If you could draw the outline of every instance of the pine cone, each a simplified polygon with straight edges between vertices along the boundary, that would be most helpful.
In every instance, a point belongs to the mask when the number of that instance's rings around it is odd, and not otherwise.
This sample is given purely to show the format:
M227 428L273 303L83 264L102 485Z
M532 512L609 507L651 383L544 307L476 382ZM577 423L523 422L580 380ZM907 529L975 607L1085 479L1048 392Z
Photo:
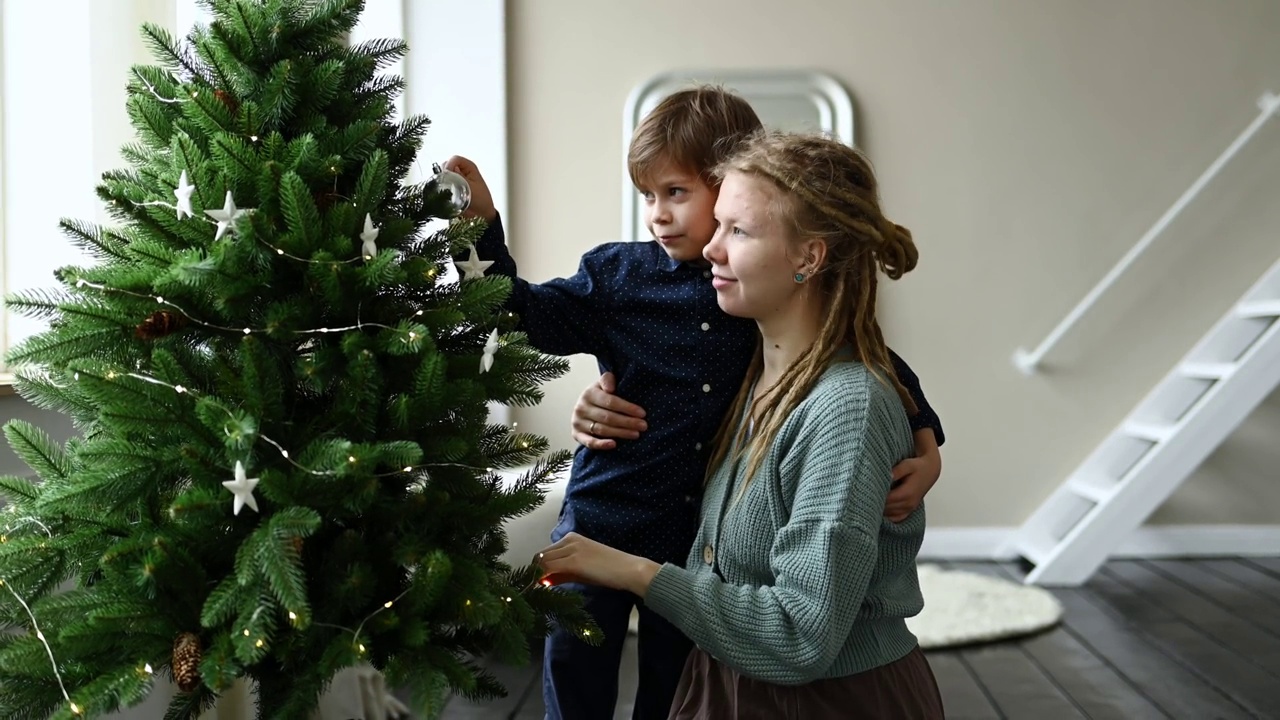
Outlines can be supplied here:
M185 326L186 320L183 316L169 311L162 310L153 313L145 319L135 329L135 336L140 339L147 340L152 340L160 338L175 332Z
M239 101L229 93L220 89L214 91L214 95L229 109L232 114L237 113L239 106Z
M199 686L201 679L199 668L202 658L202 650L199 637L189 632L184 632L175 639L172 658L172 669L174 678L181 692L191 692Z

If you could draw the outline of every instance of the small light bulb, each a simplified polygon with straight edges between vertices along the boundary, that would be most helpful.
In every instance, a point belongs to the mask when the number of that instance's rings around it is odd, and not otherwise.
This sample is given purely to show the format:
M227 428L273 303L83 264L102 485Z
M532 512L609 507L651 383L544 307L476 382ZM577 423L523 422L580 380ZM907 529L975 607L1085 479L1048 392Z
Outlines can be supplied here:
M358 649L359 653L364 654L366 651L365 646L362 644L358 644Z
M277 251L278 255L284 256L283 255L285 254L283 250L278 248Z
M297 620L297 616L295 612L290 611L288 614L291 621L295 621Z
M353 456L349 456L348 460L350 461L348 462L354 463L356 462L356 458Z
M143 669L145 673L149 674L153 674L153 670L152 666L148 663L144 665Z
M420 316L424 314L424 311L422 310L418 310L415 314L415 316Z
M393 603L393 601L389 601L384 604L384 608L388 609L392 607Z
M250 633L249 629L245 629L242 634L246 637L247 637L251 634Z
M175 385L175 391L180 394L187 392L185 387L181 385L177 385L176 387Z
M107 379L112 380L116 377L116 375L113 370L107 374Z
M70 702L70 708L74 714L81 715L81 710L79 706L74 702Z
M466 600L466 602L467 607L472 605L472 601L470 599Z
M412 466L407 466L404 468L404 472L412 472L413 469Z
M75 380L79 381L80 377L78 372L75 372L73 376Z
M36 631L36 635L39 640L44 641L45 637L41 631Z
M158 296L157 295L156 300L159 304L164 304L165 302L164 298L162 296Z
M415 332L410 332L409 334L409 338L412 339L416 339L417 336Z
M281 453L283 457L288 458L289 454L287 450L281 450Z
M258 142L259 138L257 135L251 135L250 138L252 142Z
M255 644L256 647L260 648L264 646L264 642L262 639L258 639Z
M191 95L191 96L193 99L198 97L198 93L197 91L193 91Z
M250 328L244 328L242 332L246 335L252 334L250 333L252 332Z
M513 598L509 597L509 596L505 598L506 602L511 603L513 600Z
M590 637L591 633L590 630L584 630L583 632L583 636L586 637Z

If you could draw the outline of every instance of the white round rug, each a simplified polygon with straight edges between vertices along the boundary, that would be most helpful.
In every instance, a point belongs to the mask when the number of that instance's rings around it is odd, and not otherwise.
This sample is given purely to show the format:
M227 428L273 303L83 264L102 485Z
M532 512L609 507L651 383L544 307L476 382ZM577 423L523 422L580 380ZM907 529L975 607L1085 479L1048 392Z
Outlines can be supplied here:
M1046 589L964 571L944 570L935 565L918 565L918 575L925 606L918 616L907 619L908 627L917 637L922 648L928 649L1005 639L1033 633L1056 625L1062 619L1062 605Z

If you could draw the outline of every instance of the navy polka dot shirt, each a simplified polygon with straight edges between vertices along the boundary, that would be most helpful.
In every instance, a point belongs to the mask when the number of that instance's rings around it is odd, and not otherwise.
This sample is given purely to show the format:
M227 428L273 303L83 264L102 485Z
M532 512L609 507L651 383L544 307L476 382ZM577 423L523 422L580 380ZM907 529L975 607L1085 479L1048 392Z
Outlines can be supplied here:
M599 451L578 447L553 541L571 531L654 561L683 565L696 532L704 476L714 436L742 382L755 349L757 330L754 320L729 316L719 308L708 268L672 260L656 242L619 242L603 244L583 255L576 275L536 284L519 279L498 218L475 245L479 258L495 263L487 270L513 278L513 291L507 306L518 317L534 348L551 355L590 354L597 358L599 370L615 373L618 396L645 408L648 428L636 441L619 441L615 450ZM932 426L940 445L944 439L939 421L923 397L916 375L894 354L895 369L921 410L912 420L913 430Z

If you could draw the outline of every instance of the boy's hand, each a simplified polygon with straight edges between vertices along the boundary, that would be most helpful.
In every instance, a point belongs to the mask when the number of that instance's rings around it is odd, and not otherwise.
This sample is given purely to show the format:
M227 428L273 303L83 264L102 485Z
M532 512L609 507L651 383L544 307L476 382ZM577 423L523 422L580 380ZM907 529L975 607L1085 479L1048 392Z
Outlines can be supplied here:
M471 199L468 209L462 213L462 217L477 217L487 222L493 222L498 216L492 195L477 167L472 161L464 157L455 155L445 162L442 167L462 175L469 182L471 193Z
M584 446L596 450L610 450L616 448L616 441L608 438L637 439L642 431L647 430L647 423L643 420L645 413L644 409L615 396L616 385L613 373L605 373L586 389L575 404L571 423L573 440Z
M918 456L904 460L894 467L892 471L893 484L887 499L884 516L892 522L901 522L914 512L921 504L925 496L937 482L941 473L941 459L940 452L931 429L923 429L916 434L916 448Z

